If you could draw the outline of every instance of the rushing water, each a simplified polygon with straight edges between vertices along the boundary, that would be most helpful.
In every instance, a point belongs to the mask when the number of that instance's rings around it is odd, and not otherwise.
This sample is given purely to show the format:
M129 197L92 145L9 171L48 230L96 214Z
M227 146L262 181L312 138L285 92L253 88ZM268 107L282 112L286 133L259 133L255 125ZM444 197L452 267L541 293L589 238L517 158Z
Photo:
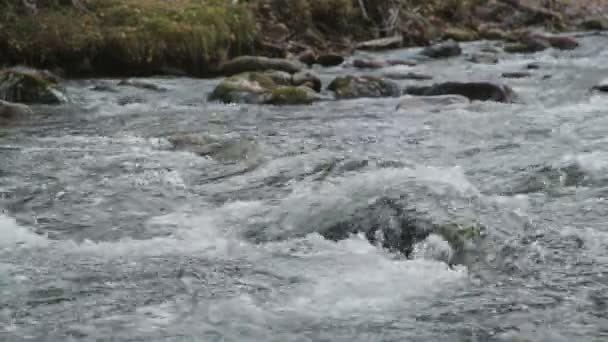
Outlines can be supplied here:
M280 107L207 103L205 97L219 80L160 78L146 80L168 89L162 93L126 87L115 93L90 90L95 81L71 81L66 85L73 103L60 107L38 107L36 117L9 129L0 142L0 341L71 341L82 340L149 341L608 341L608 202L608 96L589 92L589 88L608 75L608 36L581 37L582 48L569 52L550 51L528 56L504 55L498 65L471 64L463 57L391 69L429 73L437 80L490 80L508 83L521 95L522 104L474 103L433 112L420 108L395 111L397 99L366 99L318 103L311 106ZM331 242L317 233L329 222L347 219L368 203L389 193L406 196L408 205L434 220L478 222L488 228L475 260L452 268L421 250L410 261L370 244L362 235ZM196 131L233 147L211 157L184 150L172 150L168 135ZM521 70L532 61L541 65L529 79L500 79L500 73ZM352 68L319 69L325 81ZM406 58L418 50L391 51L390 56ZM475 52L488 43L466 44L465 53ZM402 81L403 86L421 81Z

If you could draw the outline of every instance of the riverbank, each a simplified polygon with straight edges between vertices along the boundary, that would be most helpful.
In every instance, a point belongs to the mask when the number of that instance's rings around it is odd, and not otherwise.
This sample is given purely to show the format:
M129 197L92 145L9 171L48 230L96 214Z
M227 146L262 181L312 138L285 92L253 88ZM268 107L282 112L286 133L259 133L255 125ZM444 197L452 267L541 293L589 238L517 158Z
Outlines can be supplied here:
M0 17L0 65L21 64L54 70L69 77L88 76L141 76L163 74L203 77L217 75L221 65L229 58L246 54L294 59L305 52L315 57L321 54L350 55L363 41L388 37L395 39L389 47L418 46L449 38L461 41L481 39L512 39L519 31L533 27L553 31L608 28L607 20L596 20L596 10L601 13L603 1L567 2L562 7L544 8L537 1L439 0L430 1L410 0L389 1L315 0L258 0L235 3L223 0L152 0L143 2L134 0L90 0L82 7L67 5L47 5L32 11L9 2L0 2L3 13Z

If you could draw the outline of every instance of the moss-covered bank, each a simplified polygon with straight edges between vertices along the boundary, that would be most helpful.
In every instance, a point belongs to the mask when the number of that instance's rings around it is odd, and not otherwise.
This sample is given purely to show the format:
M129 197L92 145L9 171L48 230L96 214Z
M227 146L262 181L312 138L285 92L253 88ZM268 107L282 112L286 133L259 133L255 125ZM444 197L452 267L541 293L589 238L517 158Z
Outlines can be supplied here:
M73 6L71 0L38 0L37 11L28 10L20 0L0 0L0 64L10 65L21 64L64 71L69 76L132 76L156 74L185 74L193 76L212 76L227 58L246 54L282 57L294 56L303 52L348 54L361 41L384 37L403 37L403 45L425 45L442 38L462 40L474 39L486 32L510 31L531 25L567 29L570 21L560 14L538 5L534 7L507 0L239 0L86 0L83 6ZM525 3L541 3L530 0Z
M215 67L227 57L251 51L255 37L255 27L253 18L245 7L231 4L224 0L89 0L85 9L69 5L53 4L38 8L37 14L15 5L16 1L4 0L0 5L0 48L0 62L4 64L24 64L38 67L59 68L72 75L102 74L107 75L136 75L160 73L186 73L192 75L205 75L213 72Z

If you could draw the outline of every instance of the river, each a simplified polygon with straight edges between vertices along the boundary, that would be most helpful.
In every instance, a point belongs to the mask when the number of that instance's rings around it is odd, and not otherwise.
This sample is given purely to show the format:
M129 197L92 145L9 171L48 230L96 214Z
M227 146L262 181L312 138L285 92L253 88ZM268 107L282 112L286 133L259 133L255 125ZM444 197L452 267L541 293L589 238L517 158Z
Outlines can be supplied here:
M490 80L508 84L521 96L521 104L481 102L434 111L417 108L395 111L396 98L331 101L302 106L225 105L204 100L220 79L150 78L144 80L167 89L166 93L120 86L118 93L92 91L92 85L116 80L71 80L65 84L72 103L56 107L38 106L34 117L0 135L0 341L362 341L608 341L608 136L608 96L588 91L608 74L608 36L580 36L581 47L573 51L550 50L532 55L501 55L498 65L472 64L462 57L423 63L413 67L395 66L381 72L413 70L434 76L434 81ZM389 193L407 196L407 205L435 220L479 222L488 228L473 261L451 267L420 249L410 260L381 249L357 234L339 241L326 240L317 232L328 222L347 219L370 202ZM172 150L168 135L194 131L224 147L211 158L191 150ZM528 78L502 79L502 72L520 71L533 61L541 67ZM318 70L326 84L334 75L356 72L349 68L336 67ZM392 58L409 58L420 49L403 49L380 54ZM492 43L476 42L463 45L465 55ZM401 85L416 85L428 81L400 81Z

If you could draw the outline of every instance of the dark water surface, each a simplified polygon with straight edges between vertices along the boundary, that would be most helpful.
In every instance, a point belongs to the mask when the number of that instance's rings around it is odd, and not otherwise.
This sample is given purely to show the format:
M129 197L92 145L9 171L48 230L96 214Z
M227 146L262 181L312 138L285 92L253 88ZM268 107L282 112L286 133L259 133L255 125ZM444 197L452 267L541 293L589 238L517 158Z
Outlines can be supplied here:
M471 64L463 57L411 67L392 67L393 71L416 71L434 75L434 81L495 80L511 85L521 95L523 104L473 103L432 113L424 108L395 111L397 99L367 99L320 103L310 106L278 107L208 103L204 100L218 80L159 78L146 80L169 89L163 93L124 87L117 94L89 90L94 81L71 81L67 86L73 103L59 108L37 108L37 117L0 136L0 304L0 340L5 341L362 341L608 341L608 172L608 96L588 92L590 87L608 76L608 36L581 37L582 48L569 52L550 51L528 56L504 55L498 65ZM366 204L389 193L407 196L408 205L436 220L481 222L488 230L475 261L451 269L421 245L413 260L404 260L355 236L335 243L315 233L329 222L346 219ZM197 131L225 148L211 157L171 149L167 135ZM501 80L501 73L521 70L532 61L542 65L530 78ZM351 68L321 69L324 81ZM465 53L476 52L488 42L465 45ZM391 57L408 57L418 50L391 51Z

